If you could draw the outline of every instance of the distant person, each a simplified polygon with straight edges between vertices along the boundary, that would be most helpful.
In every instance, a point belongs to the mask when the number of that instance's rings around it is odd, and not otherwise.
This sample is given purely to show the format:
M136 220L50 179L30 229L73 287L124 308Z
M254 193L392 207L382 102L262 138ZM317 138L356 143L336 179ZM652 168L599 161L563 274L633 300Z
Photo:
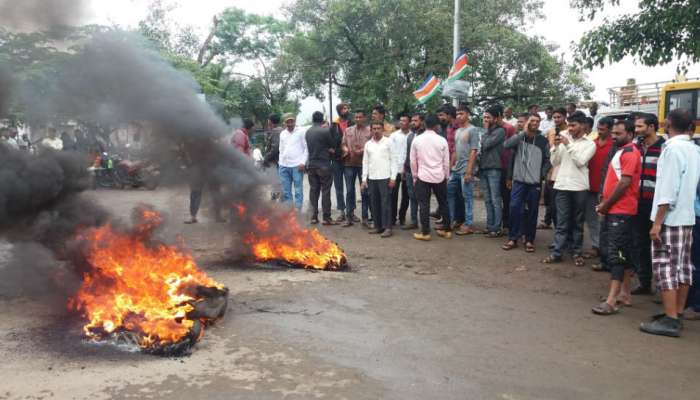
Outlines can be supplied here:
M551 229L553 223L556 227L557 215L556 217L555 196L556 192L554 186L559 168L558 165L553 165L549 173L543 194L545 209L545 215L542 223L538 225L538 229ZM555 143L555 138L562 132L567 131L566 112L564 108L558 108L552 112L553 127L543 133L549 142L550 149L554 147Z
M573 254L574 265L581 267L586 263L582 255L583 233L585 218L585 209L586 199L589 187L589 178L588 163L595 153L595 144L583 136L584 132L583 126L586 121L586 116L581 112L577 112L568 117L568 130L555 136L554 146L550 149L550 157L552 165L559 168L554 185L557 216L556 228L553 247L550 256L542 260L543 263L557 263L562 261L562 253L568 245L569 238L573 239L569 249Z
M503 250L510 250L517 247L519 238L525 236L525 252L535 252L534 243L538 218L540 196L542 185L550 168L550 154L548 140L539 132L540 114L531 114L528 119L525 130L505 141L504 147L513 150L514 158L508 173L508 180L512 183L511 200L510 204L511 226L508 233L508 241L502 246Z
M279 147L280 135L283 129L280 125L281 119L280 114L274 113L269 115L268 120L268 128L265 134L265 141L263 149L263 166L266 168L273 168L279 179ZM271 194L271 200L275 201L281 198L281 193L279 185L275 185Z
M366 124L366 119L365 112L361 110L357 110L354 115L355 119L355 124L346 130L342 140L341 149L343 156L346 193L346 221L342 226L347 228L360 220L355 216L357 181L361 181L362 173L362 167L365 144L371 135L370 128ZM361 188L361 222L363 226L368 227L369 211L369 198L367 190Z
M405 178L409 200L409 204L411 223L408 223L400 228L403 230L414 230L418 228L418 201L415 194L415 180L411 170L410 159L410 153L413 140L420 135L425 132L425 116L421 113L414 113L411 117L411 131L407 137L407 152L404 164Z
M369 234L381 234L382 238L392 237L391 202L391 190L395 187L398 168L396 157L393 151L390 139L384 136L384 126L383 121L373 121L370 125L372 135L370 140L365 143L362 170L362 189L368 190L374 219L374 229L370 230Z
M681 313L685 307L689 289L693 279L693 267L690 260L693 226L695 222L695 200L697 196L700 179L700 149L692 142L689 130L693 120L689 112L684 109L677 109L670 112L666 121L666 125L669 138L661 154L658 164L656 188L653 201L651 218L654 222L649 234L652 241L652 266L657 285L661 291L664 313L653 317L651 322L641 323L640 328L643 332L651 334L678 337L682 328Z
M52 127L47 129L47 137L41 141L41 146L45 149L59 150L59 151L63 149L63 142L58 136L56 129Z
M567 103L566 106L567 117L570 116L577 111L577 106L575 103L571 102L569 103Z
M426 131L412 141L410 152L410 161L416 196L419 206L421 232L413 234L415 239L426 241L431 239L430 232L430 198L431 192L435 194L438 202L438 208L443 222L441 227L436 230L436 234L450 240L452 236L447 200L447 180L450 168L448 147L447 140L440 136L435 131L439 124L437 117L431 114L425 118Z
M515 126L516 134L522 132L524 132L527 128L528 122L530 118L531 114L529 113L520 113L515 120Z
M515 126L517 122L517 117L514 116L514 112L512 107L507 107L504 111L504 115L503 120L513 126Z
M554 128L553 114L554 110L553 106L549 105L545 107L545 119L542 120L540 124L540 130L545 136L549 130L553 128Z
M593 141L596 146L595 152L588 165L589 175L589 187L587 198L585 216L585 223L588 228L591 245L591 250L584 253L584 258L595 258L601 256L600 233L601 230L599 216L595 209L599 202L599 188L604 177L602 173L604 165L613 146L613 141L620 142L610 137L610 133L614 120L609 117L604 117L599 121L598 130L596 137Z
M306 142L308 150L307 174L310 187L310 191L309 196L310 200L311 224L319 224L318 213L318 206L319 196L321 197L322 209L323 225L334 225L335 223L331 218L331 190L333 179L331 164L331 157L335 151L335 145L329 128L323 126L324 118L323 113L317 111L312 114L312 126L306 131Z
M503 165L502 161L503 145L506 134L505 130L499 122L502 117L502 109L497 106L492 106L485 111L483 116L484 128L488 130L481 137L479 165L479 173L482 193L485 205L487 218L487 236L493 238L502 236L502 212L503 202L501 196L501 179L503 172Z
M338 115L331 126L331 131L335 144L336 150L331 159L333 171L333 184L336 197L336 206L341 215L335 221L340 223L345 222L346 218L345 189L344 191L345 184L343 155L341 146L343 137L348 127L352 126L353 122L350 117L349 106L344 103L340 103L335 107Z
M242 153L250 157L252 152L249 139L250 131L254 126L254 122L250 119L247 118L243 120L243 127L236 129L231 139L231 144L238 150Z
M283 118L284 122L286 128L280 133L279 156L279 173L282 190L282 203L292 203L299 213L301 212L303 204L303 177L305 170L308 157L308 150L304 131L296 126L296 117L292 114L285 114Z
M539 114L539 106L536 104L532 104L527 107L527 113L531 115L534 114L540 115Z
M395 185L391 193L391 214L392 226L398 222L402 228L406 223L406 216L409 206L409 198L404 166L407 154L407 140L410 133L410 116L407 114L402 114L399 118L399 129L392 133L389 138L392 148L392 154L397 165L396 167L397 175L395 178ZM399 206L399 193L401 198Z
M384 127L383 132L384 136L390 136L395 130L394 125L386 121L386 110L384 106L380 104L376 104L372 109L371 117L372 121L382 121Z
M592 312L599 315L610 315L618 312L618 301L626 305L631 305L630 283L634 270L635 253L633 235L633 219L636 214L639 196L639 185L641 173L641 155L633 143L634 137L634 123L628 120L616 122L613 131L613 138L617 145L617 150L607 171L601 202L596 207L596 212L604 216L607 234L606 242L608 259L607 264L611 271L611 279L609 292L606 301L592 308Z
M61 140L63 145L62 148L63 151L77 151L77 143L76 139L71 136L68 132L65 131L61 133Z

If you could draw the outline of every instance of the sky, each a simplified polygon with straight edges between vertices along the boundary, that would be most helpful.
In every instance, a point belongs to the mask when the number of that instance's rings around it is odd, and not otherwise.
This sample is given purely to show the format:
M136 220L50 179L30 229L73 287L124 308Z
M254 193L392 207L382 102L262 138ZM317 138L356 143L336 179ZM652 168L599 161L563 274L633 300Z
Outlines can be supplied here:
M580 22L577 10L570 8L568 0L544 0L544 18L527 22L524 30L527 34L541 36L548 42L557 44L565 59L572 60L571 44L575 42L587 31L601 24L604 17L614 19L617 14L634 12L637 8L637 0L622 0L620 7L605 10L595 21ZM274 16L280 18L284 17L283 8L290 0L177 0L178 7L173 13L173 18L183 25L193 25L205 35L214 15L227 7L237 7L252 13ZM609 97L607 88L625 85L627 78L635 78L638 83L672 80L676 75L676 63L653 67L645 67L630 58L617 63L585 72L588 79L595 87L592 98L599 101L607 101ZM87 15L92 22L109 23L123 25L133 25L145 15L149 0L90 0L91 9ZM694 64L688 71L688 78L700 77L700 64Z

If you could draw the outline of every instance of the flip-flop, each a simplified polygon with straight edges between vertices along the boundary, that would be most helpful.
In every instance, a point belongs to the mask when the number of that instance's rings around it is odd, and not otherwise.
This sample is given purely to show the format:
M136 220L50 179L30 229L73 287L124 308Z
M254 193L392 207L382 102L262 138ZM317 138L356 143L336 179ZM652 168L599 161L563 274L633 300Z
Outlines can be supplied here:
M534 244L530 242L526 242L525 247L525 252L532 253L534 253L535 252L535 248Z
M541 263L548 264L562 263L562 258L560 257L555 257L551 255L546 258L542 260L541 259Z
M602 302L602 303L592 308L592 312L597 315L602 315L604 316L611 315L615 314L619 312L619 308L612 306L606 302Z
M580 255L576 255L574 256L573 257L574 265L578 267L582 267L585 266L585 262L584 258Z
M502 249L507 251L518 247L518 245L516 241L510 240L503 245L502 244Z

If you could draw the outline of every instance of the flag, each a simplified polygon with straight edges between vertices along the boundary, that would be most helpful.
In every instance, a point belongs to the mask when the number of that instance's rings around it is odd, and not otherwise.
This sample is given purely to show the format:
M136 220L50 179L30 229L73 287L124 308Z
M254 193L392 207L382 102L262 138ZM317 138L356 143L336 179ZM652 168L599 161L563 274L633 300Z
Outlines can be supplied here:
M416 98L420 104L426 103L434 94L438 92L441 86L441 81L436 77L432 74L430 74L421 86L415 91L413 93Z
M451 69L448 76L447 81L454 81L459 79L467 72L468 68L468 57L465 51L462 51L457 57L454 62L454 64Z

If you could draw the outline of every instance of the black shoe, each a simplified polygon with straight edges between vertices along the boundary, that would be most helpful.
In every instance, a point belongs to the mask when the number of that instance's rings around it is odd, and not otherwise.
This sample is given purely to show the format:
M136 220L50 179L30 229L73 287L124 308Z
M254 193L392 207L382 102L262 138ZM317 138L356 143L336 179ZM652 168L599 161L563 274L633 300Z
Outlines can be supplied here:
M402 230L414 230L418 228L418 225L414 223L415 224L404 225L399 228Z
M656 314L651 317L650 319L651 321L655 321L660 319L666 317L666 313L659 313L661 314ZM677 317L678 322L679 320L680 326L681 331L684 327L683 321L684 319L683 313L679 313L678 312Z
M360 219L353 214L353 215L350 216L349 219L350 220L354 223L357 223L361 221Z
M390 229L386 229L381 235L382 238L387 238L392 236L393 234L392 230Z
M643 285L641 285L639 286L633 290L631 292L632 295L652 295L651 287Z
M681 324L679 319L674 319L664 315L664 316L654 320L651 322L640 323L640 331L651 334L658 335L673 337L680 337Z

